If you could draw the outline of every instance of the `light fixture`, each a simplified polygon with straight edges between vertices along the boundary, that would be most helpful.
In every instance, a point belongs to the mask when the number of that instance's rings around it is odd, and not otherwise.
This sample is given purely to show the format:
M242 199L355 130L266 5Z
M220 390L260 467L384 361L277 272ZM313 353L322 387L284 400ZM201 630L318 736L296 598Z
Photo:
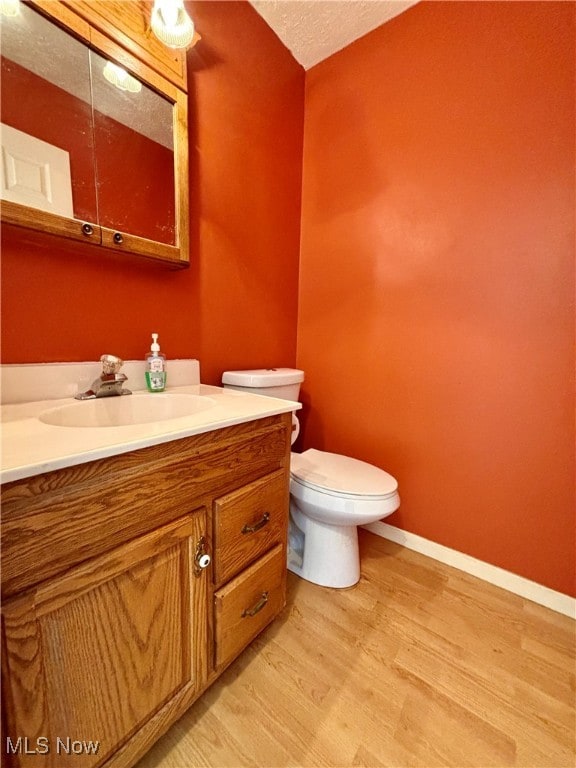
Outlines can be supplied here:
M142 84L122 68L112 62L107 61L103 69L103 74L106 80L121 90L136 93L140 92L142 88Z
M151 17L151 28L158 39L167 46L173 48L187 48L194 40L195 32L193 22L185 10L183 0L155 0Z
M7 17L15 17L19 15L20 11L20 0L0 0L0 15Z

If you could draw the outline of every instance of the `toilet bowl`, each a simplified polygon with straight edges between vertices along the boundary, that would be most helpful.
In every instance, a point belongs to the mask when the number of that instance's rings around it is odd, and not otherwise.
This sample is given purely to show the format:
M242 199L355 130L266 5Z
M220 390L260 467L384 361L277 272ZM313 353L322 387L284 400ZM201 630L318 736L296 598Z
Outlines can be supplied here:
M304 579L322 586L341 588L353 586L360 578L357 526L379 521L393 512L400 506L397 481L385 471L368 463L346 456L313 449L309 449L300 454L292 453L290 468L290 513L287 562L288 569ZM297 401L304 372L293 369L281 368L244 371L228 371L223 374L222 383L226 387ZM297 429L293 434L292 444L298 433Z
M360 577L357 526L375 522L389 515L400 506L397 481L386 472L365 462L342 455L310 449L300 454L291 454L290 510L291 524L288 567L303 578L324 586L344 588L356 584ZM301 533L301 537L294 531L294 527Z

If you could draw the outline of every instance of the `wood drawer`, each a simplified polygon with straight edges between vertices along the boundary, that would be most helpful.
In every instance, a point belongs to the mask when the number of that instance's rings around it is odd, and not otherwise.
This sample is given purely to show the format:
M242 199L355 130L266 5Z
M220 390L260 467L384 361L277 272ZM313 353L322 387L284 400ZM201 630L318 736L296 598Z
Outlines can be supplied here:
M216 667L218 668L228 663L276 616L285 604L285 547L279 543L276 547L214 594L215 612L215 637Z
M222 584L234 576L277 543L284 541L288 517L288 491L286 473L282 470L278 470L214 501L214 580L217 585Z

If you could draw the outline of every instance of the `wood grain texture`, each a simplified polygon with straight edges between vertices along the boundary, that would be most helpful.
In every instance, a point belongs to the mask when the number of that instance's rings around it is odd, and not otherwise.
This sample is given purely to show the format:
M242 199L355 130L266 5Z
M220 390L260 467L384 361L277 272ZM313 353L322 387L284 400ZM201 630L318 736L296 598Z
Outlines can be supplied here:
M40 764L56 768L99 765L111 755L166 703L182 690L187 690L190 698L202 689L206 676L206 577L194 578L190 567L197 539L206 528L203 510L122 547L45 584L24 599L18 597L2 606L6 630L6 665L12 706L8 713L8 731L14 743L20 734L32 740L50 736L52 749L45 755L20 755L16 764L24 766ZM100 744L95 754L69 754L57 750L55 739L67 737Z
M121 232L122 238L122 243L116 243L113 237L117 234L117 230L100 226L102 246L114 250L138 254L138 255L156 260L160 260L178 267L187 266L189 260L187 251L184 259L179 247L159 242L124 232Z
M289 432L288 419L276 417L252 425L252 431L241 425L53 472L2 486L2 595L4 599L64 570L191 512L195 506L211 506L213 498L286 464L286 448ZM76 544L69 546L71 536Z
M2 760L13 768L72 768L76 766L130 768L215 679L219 673L284 606L290 415L284 414L29 478L3 486L2 653L2 728L13 747L3 738ZM259 548L233 552L241 533L231 532L225 554L213 552L213 512L220 500L219 520L229 512L249 520L264 502L275 506L273 536L262 539ZM214 621L212 568L196 569L194 560L202 537L204 551L214 554L217 569L219 557L226 556L245 571L219 589ZM59 738L99 744L96 752L57 751ZM253 608L264 591L270 595L264 607L252 616L240 616L244 608ZM34 749L44 739L51 745L47 751ZM215 647L220 649L219 669L214 668Z
M10 224L48 234L55 235L97 246L101 245L102 235L100 226L93 222L86 222L92 226L93 234L87 237L82 231L84 220L72 219L42 210L32 208L7 200L2 200L1 216L3 224Z
M284 470L279 470L214 501L214 583L219 586L235 575L278 542L285 543L288 518L289 500L288 477ZM256 530L243 532L246 525L256 527Z
M283 614L238 658L139 764L137 768L186 768L197 765L225 768L281 766L432 768L439 765L460 768L573 768L575 761L575 623L568 618L369 533L360 530L362 577L358 586L345 591L322 588L289 575L288 604Z
M285 592L283 588L283 574L285 570L286 552L284 545L278 544L273 549L214 594L215 620L215 643L216 669L226 666L278 613L285 604Z
M190 249L190 216L189 153L188 110L188 95L182 91L177 91L174 103L173 117L174 161L177 245L179 252L180 263L185 266L189 263L191 258Z
M99 28L102 32L116 40L129 52L170 80L181 89L186 90L186 52L181 50L171 49L161 43L152 33L150 27L150 18L153 3L149 0L101 0L97 3L80 0L66 0L65 4L90 23Z

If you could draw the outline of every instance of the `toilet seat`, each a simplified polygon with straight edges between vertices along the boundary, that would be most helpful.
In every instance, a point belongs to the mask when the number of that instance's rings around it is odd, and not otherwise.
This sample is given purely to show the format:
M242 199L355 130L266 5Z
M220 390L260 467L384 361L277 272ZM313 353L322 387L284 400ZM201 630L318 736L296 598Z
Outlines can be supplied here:
M398 484L395 478L383 470L365 462L346 456L310 449L300 454L291 453L290 473L292 481L303 487L320 493L355 501L367 500L380 501L397 496Z
M388 516L398 509L400 502L397 480L384 471L363 461L340 455L310 449L301 454L291 454L289 550L288 548L288 569L307 580L323 586L341 588L353 586L360 578L360 567L357 526L372 524Z

